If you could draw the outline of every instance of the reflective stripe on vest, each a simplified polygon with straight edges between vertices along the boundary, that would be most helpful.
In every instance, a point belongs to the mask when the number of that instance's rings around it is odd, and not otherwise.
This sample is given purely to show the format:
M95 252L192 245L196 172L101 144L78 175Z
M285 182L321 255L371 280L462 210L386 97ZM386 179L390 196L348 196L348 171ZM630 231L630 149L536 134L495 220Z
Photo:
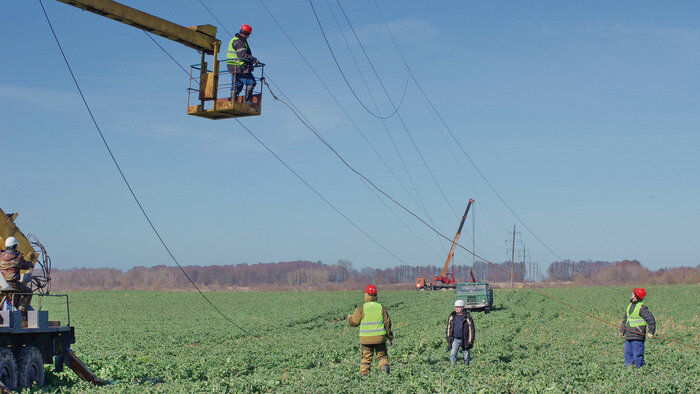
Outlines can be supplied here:
M227 64L235 65L239 66L244 64L244 60L239 58L236 50L234 50L233 45L235 41L240 39L237 37L233 37L230 41L227 54ZM243 51L248 49L247 42L244 42L244 47L237 50L239 51Z
M634 309L630 314L630 308L632 307L632 303L630 303L626 311L627 315L627 324L631 327L638 327L645 326L646 322L640 315L640 311L643 304L642 302L638 302L634 308Z
M382 308L381 304L374 302L368 302L363 305L363 318L360 323L359 337L364 337L386 335L386 331L384 326Z

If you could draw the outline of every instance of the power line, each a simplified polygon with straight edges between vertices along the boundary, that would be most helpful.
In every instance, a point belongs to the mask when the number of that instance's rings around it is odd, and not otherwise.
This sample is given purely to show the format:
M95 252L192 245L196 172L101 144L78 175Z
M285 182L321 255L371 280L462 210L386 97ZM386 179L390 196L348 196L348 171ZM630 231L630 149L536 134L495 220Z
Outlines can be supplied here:
M313 4L312 0L308 0L310 5L325 42L336 65L343 79L353 95L360 105L371 115L377 118L382 119L387 119L397 114L398 110L402 103L405 95L405 90L398 107L394 106L392 101L392 105L394 108L394 112L387 116L378 115L372 112L359 98L354 89L353 89L341 67L337 58L335 55L326 35L317 13Z
M311 190L342 217L373 242L390 255L403 264L408 265L405 261L390 251L383 245L374 238L343 213L316 189L312 186L302 177L288 164L267 145L261 140L247 127L237 118L235 120L258 142L271 154ZM162 46L158 45L161 50L166 53L171 60L173 60L179 68L189 75L182 65L167 52Z
M80 96L99 135L122 179L146 220L153 231L168 254L192 285L207 302L210 306L232 325L249 335L253 334L237 324L220 310L200 289L186 272L170 250L148 215L122 170L97 122L85 97L64 51L62 47L43 4L42 0L38 0L53 36Z
M384 129L397 155L418 199L417 203L425 214L431 224L435 225L434 221L428 212L427 208L417 188L402 156L394 139L391 134L387 125L386 120L382 119L381 121ZM356 58L353 53L350 45L331 5L330 0L326 0L329 9L345 43L351 58L353 61L366 89L374 105L375 109L379 112L379 107L370 88L369 87L362 71L361 70ZM438 237L438 242L443 249L444 253L447 254L447 249L442 238ZM406 77L410 79L410 74ZM285 95L281 92L284 97Z
M315 69L310 63L305 55L301 51L275 16L263 1L259 0L260 3L292 46L296 51L302 60L311 71L334 101L334 102L343 113L356 130L357 130L368 145L403 189L416 204L423 205L423 210L425 208L418 193L418 200L412 195L391 168L384 158L371 143L365 134L350 115L331 90ZM401 156L399 157L408 175L414 189L417 194L417 190ZM394 141L389 133L389 137L395 149L397 149Z
M445 239L449 241L449 238L430 225L423 219L403 205L380 188L364 175L349 164L320 134L311 126L304 121L300 115L296 113L292 107L284 101L279 99L271 90L268 84L265 83L274 99L283 103L291 110L304 126L310 130L324 145L334 153L341 162L353 172L364 180L375 189L390 200L395 204ZM545 293L528 283L513 273L510 273L498 265L468 249L457 242L456 245L468 253L497 268L504 272L507 276L544 296L594 319L609 325L615 326L616 324L605 320L582 310L567 303L555 297ZM679 341L674 339L656 336L660 339L672 341L687 346L697 349L697 346Z
M565 260L551 248L538 236L530 228L510 206L496 190L471 157L449 127L442 116L423 89L413 73L388 26L384 17L375 0L372 0L380 16L389 35L401 58L404 65L410 73L411 77L421 93L459 147L480 176L502 203L528 232L546 249L561 261ZM611 287L593 279L587 276L572 265L569 266L574 270L588 279L600 285L607 287Z

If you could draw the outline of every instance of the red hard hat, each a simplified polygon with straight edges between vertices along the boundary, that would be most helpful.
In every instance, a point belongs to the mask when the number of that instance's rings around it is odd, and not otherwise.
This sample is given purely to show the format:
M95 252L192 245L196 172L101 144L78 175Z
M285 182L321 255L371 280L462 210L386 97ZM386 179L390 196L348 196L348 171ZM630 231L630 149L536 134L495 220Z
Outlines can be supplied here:
M375 295L377 294L377 290L375 286L370 284L366 287L365 292L366 293L370 295Z
M643 288L639 287L641 288L635 288L633 291L636 296L640 299L644 299L646 295L646 291Z
M247 34L251 34L252 32L252 27L249 25L245 24L241 26L240 30L247 33Z

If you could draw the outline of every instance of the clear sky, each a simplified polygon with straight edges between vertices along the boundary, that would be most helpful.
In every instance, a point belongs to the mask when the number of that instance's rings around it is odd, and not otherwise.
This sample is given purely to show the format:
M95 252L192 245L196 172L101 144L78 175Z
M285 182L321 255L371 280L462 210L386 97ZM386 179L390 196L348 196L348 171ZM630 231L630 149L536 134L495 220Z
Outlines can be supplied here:
M542 241L563 258L603 260L637 259L649 268L699 264L700 133L700 2L583 2L426 2L377 0L419 82L453 132L493 186ZM51 0L43 1L89 103L126 175L170 247L182 264L217 264L271 262L304 259L334 263L340 258L351 260L355 267L442 264L449 244L385 199L393 213L286 109L265 91L263 116L241 120L334 205L399 259L385 252L336 213L268 153L233 120L210 121L185 115L187 76L142 31ZM55 267L128 267L171 263L122 183L75 89L37 1L3 2L1 24L0 130L3 184L0 205L6 211L20 211L19 228L37 234L51 253ZM385 121L396 151L381 121L368 114L353 97L330 56L308 1L264 1L409 193L405 190L344 115L258 1L203 0L231 32L244 23L254 26L250 44L271 78L346 159L395 198L427 220L411 181L435 226L452 238L459 221L436 185L396 116ZM461 216L468 198L476 198L476 248L488 259L506 261L507 233L516 224L529 258L544 267L556 259L509 213L453 141L449 146L414 83L409 84L399 114L454 211ZM343 1L343 5L393 101L399 102L408 74L371 0ZM335 0L313 2L344 72L365 105L373 106L330 10L343 18ZM183 25L217 24L197 0L126 1L124 3ZM391 113L391 106L343 19L340 23L383 115ZM156 38L183 66L199 62L194 50ZM472 222L469 218L461 242L471 249ZM456 257L456 264L472 263L461 251ZM220 26L219 37L227 43L227 33Z

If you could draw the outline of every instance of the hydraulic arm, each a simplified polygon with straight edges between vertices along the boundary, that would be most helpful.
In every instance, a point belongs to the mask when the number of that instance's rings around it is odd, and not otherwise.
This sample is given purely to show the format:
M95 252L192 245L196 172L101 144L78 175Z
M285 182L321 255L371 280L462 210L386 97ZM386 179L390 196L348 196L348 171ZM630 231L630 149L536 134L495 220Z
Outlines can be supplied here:
M0 240L4 248L4 240L11 236L16 238L19 245L17 249L24 257L27 261L37 262L38 255L34 249L30 242L14 223L14 221L17 217L17 213L7 214L0 208Z
M214 54L214 44L217 40L216 35L217 27L206 25L191 27L185 27L116 2L111 0L57 0L69 5L115 20L180 43L210 55Z
M471 206L474 201L473 199L470 199L467 206L454 239L450 250L443 269L441 273L441 277L443 280L446 279L447 271L454 254L455 248L459 238L468 213ZM454 278L451 279L454 281ZM439 278L435 278L436 280Z

